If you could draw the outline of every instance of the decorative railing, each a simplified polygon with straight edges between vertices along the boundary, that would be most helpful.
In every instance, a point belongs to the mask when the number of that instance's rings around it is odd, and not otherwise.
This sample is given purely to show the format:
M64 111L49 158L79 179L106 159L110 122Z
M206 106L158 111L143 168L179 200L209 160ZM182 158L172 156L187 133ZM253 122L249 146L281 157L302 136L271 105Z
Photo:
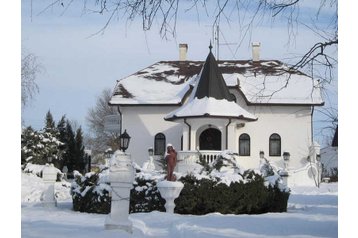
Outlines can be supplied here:
M196 168L200 168L199 164L197 162L200 160L204 160L209 164L211 164L217 157L221 152L222 151L202 150L200 151L178 151L178 163L177 168L178 172L183 172L192 171Z
M206 150L202 150L200 151L199 152L199 156L200 160L205 161L209 164L213 163L218 156L221 152L221 151Z

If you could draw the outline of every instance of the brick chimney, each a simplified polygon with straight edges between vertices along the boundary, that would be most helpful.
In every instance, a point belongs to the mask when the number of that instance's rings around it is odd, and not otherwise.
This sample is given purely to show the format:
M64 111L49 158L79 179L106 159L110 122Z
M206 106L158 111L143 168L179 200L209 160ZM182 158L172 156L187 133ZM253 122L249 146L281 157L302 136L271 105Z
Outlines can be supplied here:
M185 61L187 57L188 45L189 44L179 44L179 60L181 61Z
M260 42L253 42L252 45L252 58L253 62L257 62L260 61L260 44L261 46Z

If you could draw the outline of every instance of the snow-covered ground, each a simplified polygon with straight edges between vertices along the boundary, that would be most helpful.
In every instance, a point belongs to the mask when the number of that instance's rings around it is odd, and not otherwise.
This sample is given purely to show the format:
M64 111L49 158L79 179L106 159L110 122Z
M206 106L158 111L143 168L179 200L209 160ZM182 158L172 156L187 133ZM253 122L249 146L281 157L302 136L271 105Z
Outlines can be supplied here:
M287 213L270 213L258 215L225 215L214 213L202 216L171 214L160 212L130 214L129 218L133 223L134 231L132 235L120 230L104 230L104 223L106 215L81 213L72 211L72 206L67 183L57 183L55 187L58 203L57 208L44 208L40 202L41 195L40 191L43 186L42 180L32 175L22 174L22 181L21 231L23 238L46 238L81 237L85 238L98 237L104 238L115 237L240 237L312 237L338 237L338 183L322 184L320 188L304 187L293 188L289 201Z

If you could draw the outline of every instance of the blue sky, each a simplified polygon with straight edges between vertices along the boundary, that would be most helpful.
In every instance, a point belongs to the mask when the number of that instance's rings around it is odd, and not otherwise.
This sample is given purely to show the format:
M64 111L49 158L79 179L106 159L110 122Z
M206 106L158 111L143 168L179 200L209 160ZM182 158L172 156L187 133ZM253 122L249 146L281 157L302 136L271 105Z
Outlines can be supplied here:
M195 9L187 13L181 12L178 19L176 38L162 39L159 35L158 21L154 25L151 31L143 32L140 19L128 23L125 17L114 19L104 33L89 37L101 29L107 20L108 14L103 16L96 14L84 14L82 1L76 1L64 14L61 6L57 5L43 13L39 14L51 1L32 0L32 10L30 0L22 0L21 13L21 39L22 51L34 53L44 68L44 72L38 75L37 81L40 91L26 108L22 110L21 117L24 125L30 125L37 129L43 128L46 111L50 110L57 122L64 113L68 119L76 121L87 132L87 127L85 118L88 110L95 105L96 99L103 89L108 88L113 89L116 81L156 62L162 60L178 60L178 43L185 43L189 44L188 59L193 60L204 60L208 51L208 44L212 37L212 18L206 16L205 12L199 11L199 22ZM220 46L220 59L251 59L251 54L250 42L261 42L261 58L266 59L276 59L292 63L294 58L306 51L319 39L316 34L299 23L295 29L295 39L289 40L288 30L284 19L277 17L273 23L269 18L265 18L249 32L249 38L239 34L237 20L233 20L230 25L222 17L220 27L222 34L220 38L221 42L234 44ZM311 1L306 1L301 5L299 22L309 22L308 13L315 11ZM337 83L330 87L330 104L337 108ZM324 27L328 20L329 13L324 10L318 19L314 19L319 27ZM323 124L316 124L316 130Z

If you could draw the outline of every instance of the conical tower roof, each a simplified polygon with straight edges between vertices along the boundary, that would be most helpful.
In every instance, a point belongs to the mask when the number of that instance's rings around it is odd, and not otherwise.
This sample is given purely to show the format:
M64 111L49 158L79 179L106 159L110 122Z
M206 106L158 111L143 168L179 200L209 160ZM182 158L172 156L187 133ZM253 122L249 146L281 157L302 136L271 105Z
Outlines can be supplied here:
M210 49L210 51L203 66L202 70L194 98L195 97L199 99L206 97L214 98L219 100L224 99L229 101L233 101L233 97L229 91L227 86L221 73L216 60L214 56Z
M201 72L198 76L198 79L191 96L187 103L176 110L168 114L164 119L167 120L172 121L183 118L200 118L205 117L228 118L241 119L250 121L257 120L257 117L248 112L242 108L234 101L221 73L216 60L211 51L211 44L210 46L210 51L202 68Z

